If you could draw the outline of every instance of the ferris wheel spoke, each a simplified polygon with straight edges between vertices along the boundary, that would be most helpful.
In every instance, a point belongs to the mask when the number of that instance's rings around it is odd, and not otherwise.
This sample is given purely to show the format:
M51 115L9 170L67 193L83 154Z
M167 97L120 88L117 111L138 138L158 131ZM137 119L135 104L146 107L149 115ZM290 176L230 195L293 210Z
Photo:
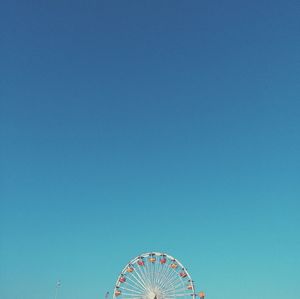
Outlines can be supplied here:
M153 276L152 266L151 264L148 260L147 262L147 270L149 274L149 279L151 287L153 288L153 280L152 282Z
M163 278L164 277L168 267L166 266L168 265L162 264L160 267L160 271L158 272L157 279L157 284L160 286L162 286L162 282Z
M153 285L157 285L156 281L157 279L158 270L159 262L159 257L157 256L155 256L156 260L153 264L152 266L153 268Z
M177 278L179 277L174 278L177 280L170 281L170 286L171 284L174 289L178 289L179 287L184 288L184 285L181 280ZM178 284L178 280L180 281Z
M165 289L167 286L171 286L173 281L177 278L179 277L175 276L175 275L172 270L170 272L170 269L168 275L162 283L162 285Z
M124 290L132 292L136 294L143 294L143 292L140 292L133 289L127 288L123 286L119 288L121 288L121 290Z
M146 265L144 269L143 267L143 270L141 269L142 274L141 274L143 277L148 290L150 291L152 287L152 286L149 276L150 276L149 271L149 270Z
M170 297L174 298L181 297L189 296L189 294L175 294ZM190 294L190 296L191 296L191 295Z
M162 289L162 293L163 293L165 297L167 297L171 294L173 294L175 290L173 289L167 289L169 290L165 289Z
M159 261L159 257L158 260L156 264L155 265L155 279L154 281L156 286L158 283L158 276L161 269L161 265Z
M140 289L142 288L138 287L132 283L133 282L127 280L126 284L125 285L123 284L119 286L122 288L124 288L124 286L128 287L127 286L138 292L144 292L145 289Z
M177 282L176 281L178 282L179 281L183 283L182 279L179 275L179 273L175 270L172 269L171 271L171 275L169 277L167 282L166 283L170 285L175 285L173 284Z
M132 287L136 289L144 291L145 289L142 285L136 282L136 280L133 280L131 277L127 276L127 284L128 284Z
M153 272L152 280L153 286L157 285L155 284L156 274L156 268L157 260L156 262L152 264L152 274Z
M138 281L143 285L145 289L147 289L147 285L143 279L137 271L135 271L135 273L138 277L139 279L136 278L133 272L132 273L132 277L133 275L136 279Z
M139 273L140 271L141 275L144 279L145 283L149 286L150 286L149 274L147 272L145 264L144 266L140 266L139 269Z
M169 266L167 264L163 264L162 266L162 270L159 274L158 279L158 284L162 285L164 280L166 279L167 275L169 272Z
M160 284L160 280L162 277L163 270L164 272L167 267L164 263L159 263L158 268L157 276L156 278L156 282L159 286ZM163 258L162 256L161 258Z
M178 288L174 287L174 288L167 289L164 291L169 292L174 291L178 292L182 292L186 291L186 288ZM185 294L190 294L188 292Z
M150 274L150 278L152 289L154 286L154 265L150 262L148 262Z
M130 276L126 275L126 283L122 283L120 286L120 287L125 286L130 286L130 287L135 289L139 291L144 291L145 289L144 287L136 282L136 280L133 280Z
M169 295L174 293L175 291L176 290L171 288L169 289L164 289L163 287L162 291L165 296L166 297L170 296Z
M171 289L172 290L176 290L178 291L180 289L187 290L185 286L185 285L180 282L178 284L178 280L177 282L170 283L169 285L164 288L167 290Z
M169 285L164 288L165 293L173 293L171 294L178 292L178 289L172 284Z
M185 290L184 285L175 281L171 281L168 283L169 284L165 286L165 288L168 292L170 290L171 292L171 290L179 292L178 291L179 287Z
M163 270L159 276L158 278L158 282L162 287L164 283L168 278L170 274L170 271L167 265L165 265Z
M169 265L167 262L161 265L162 267L162 269L160 273L159 274L158 281L159 283L162 279L162 278L166 276L169 271Z
M161 276L161 273L164 269L163 264L159 264L158 269L158 270L156 278L156 284L159 284L159 280Z
M133 273L133 271L130 275L130 276L133 280L133 277L137 283L140 284L141 287L145 289L147 289L147 288L143 281L137 278Z
M127 293L123 293L122 296L123 299L124 299L125 296L132 298L142 298L142 296L140 296L140 297L135 294L135 295Z
M170 293L174 293L176 290L173 284L169 284L163 287L164 292L168 294Z
M175 278L175 276L173 272L169 270L168 275L165 275L167 276L163 279L162 283L163 287L165 287L170 284L170 282L174 280Z
M152 285L155 286L155 282L156 268L155 269L156 262L152 263L151 262L152 276Z
M191 292L188 290L186 285L178 284L179 285L175 286L175 288L177 292L182 292L180 291L184 292L189 293Z
M170 280L174 277L178 277L177 276L178 273L176 269L172 269L170 266L168 270L168 275L165 280L165 281L169 281Z
M137 283L136 281L132 279L128 276L127 277L127 282L128 284L128 279L131 283L129 284L132 288L134 284L134 286L136 289L144 291L145 289L142 285Z
M184 290L187 290L186 285L187 284L185 284L180 281L181 282L176 285L175 286L176 289L178 290L180 288Z

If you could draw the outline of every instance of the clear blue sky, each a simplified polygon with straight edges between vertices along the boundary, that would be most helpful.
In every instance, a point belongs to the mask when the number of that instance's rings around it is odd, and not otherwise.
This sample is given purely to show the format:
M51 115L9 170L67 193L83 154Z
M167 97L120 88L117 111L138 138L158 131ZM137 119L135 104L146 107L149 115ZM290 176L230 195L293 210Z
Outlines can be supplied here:
M294 1L199 1L136 1L27 1L3 0L0 8L1 48L0 80L1 99L0 232L1 238L0 297L4 299L53 299L56 279L63 281L59 299L102 299L107 290L112 290L118 274L129 259L145 251L165 251L181 260L189 270L198 288L207 291L207 299L250 299L299 298L300 253L300 167L299 8Z

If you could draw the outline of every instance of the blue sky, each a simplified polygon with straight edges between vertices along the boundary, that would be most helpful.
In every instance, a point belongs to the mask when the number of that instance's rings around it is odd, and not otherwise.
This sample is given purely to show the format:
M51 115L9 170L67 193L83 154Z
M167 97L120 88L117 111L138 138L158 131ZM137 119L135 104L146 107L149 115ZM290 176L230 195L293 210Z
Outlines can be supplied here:
M1 28L1 94L0 236L1 240L0 297L7 299L53 299L57 278L63 281L59 298L102 298L107 290L112 291L116 279L124 264L140 253L154 250L167 252L176 257L188 268L199 290L205 290L208 298L252 299L295 298L299 295L300 243L300 196L299 171L300 167L299 32L299 11L294 1L54 1L2 1L0 22Z

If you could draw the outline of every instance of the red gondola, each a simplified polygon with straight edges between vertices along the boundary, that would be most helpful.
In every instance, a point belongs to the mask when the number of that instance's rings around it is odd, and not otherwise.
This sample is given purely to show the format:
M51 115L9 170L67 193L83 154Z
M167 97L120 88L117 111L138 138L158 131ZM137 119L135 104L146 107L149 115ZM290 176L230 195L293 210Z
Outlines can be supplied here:
M121 276L119 279L119 282L124 283L126 280L125 276Z
M138 265L140 266L144 266L144 261L141 259L140 258L137 262Z

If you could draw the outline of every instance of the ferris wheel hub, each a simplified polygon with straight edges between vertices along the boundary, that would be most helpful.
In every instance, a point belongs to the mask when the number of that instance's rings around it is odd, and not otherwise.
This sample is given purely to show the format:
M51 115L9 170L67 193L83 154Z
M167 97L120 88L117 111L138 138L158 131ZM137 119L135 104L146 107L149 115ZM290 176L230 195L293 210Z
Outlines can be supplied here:
M150 291L147 295L147 299L157 299L157 295L152 291Z

